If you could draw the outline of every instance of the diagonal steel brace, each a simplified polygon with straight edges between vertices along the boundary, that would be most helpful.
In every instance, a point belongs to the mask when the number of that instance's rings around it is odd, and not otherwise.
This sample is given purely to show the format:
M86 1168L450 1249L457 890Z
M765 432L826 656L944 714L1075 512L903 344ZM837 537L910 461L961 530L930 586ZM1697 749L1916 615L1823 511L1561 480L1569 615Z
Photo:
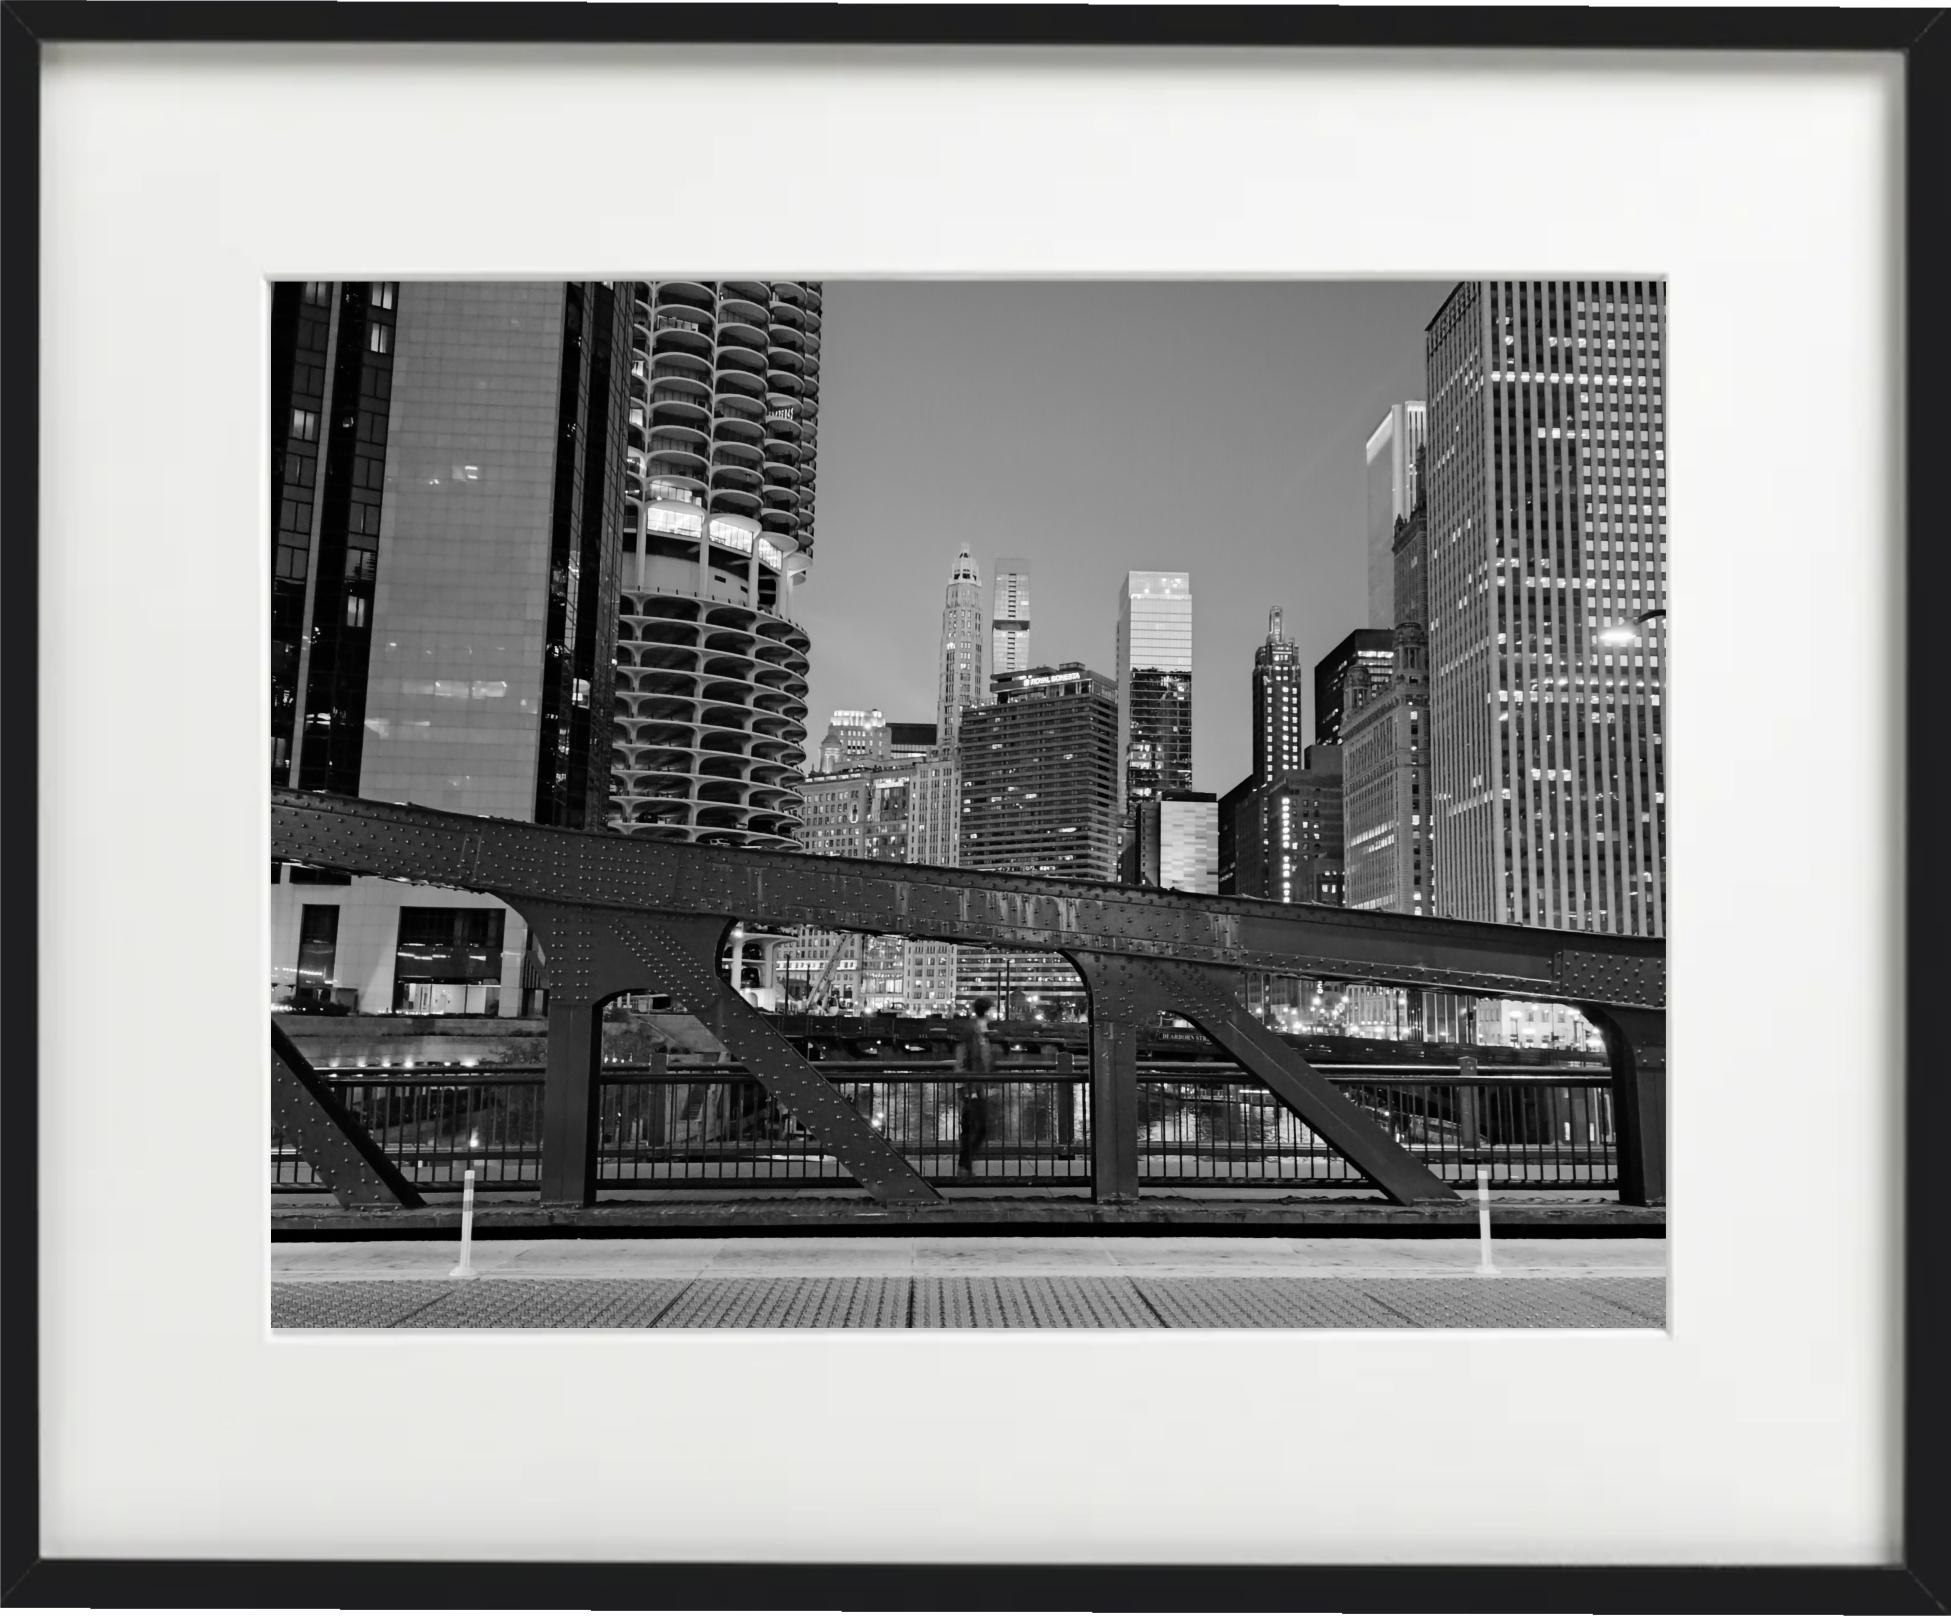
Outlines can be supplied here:
M328 1085L319 1079L313 1066L274 1019L271 1024L272 1116L279 1129L344 1208L383 1206L421 1207L425 1202Z
M885 1138L717 972L716 951L725 924L718 919L660 922L618 915L610 923L644 963L654 968L654 980L677 988L688 1000L716 1003L722 1013L719 1034L730 1051L776 1102L793 1113L878 1202L897 1205L938 1204L943 1198Z
M1148 962L1167 1007L1192 1020L1393 1201L1405 1205L1458 1200L1456 1192L1375 1124L1368 1113L1351 1101L1298 1052L1253 1016L1234 986L1238 973L1168 962Z

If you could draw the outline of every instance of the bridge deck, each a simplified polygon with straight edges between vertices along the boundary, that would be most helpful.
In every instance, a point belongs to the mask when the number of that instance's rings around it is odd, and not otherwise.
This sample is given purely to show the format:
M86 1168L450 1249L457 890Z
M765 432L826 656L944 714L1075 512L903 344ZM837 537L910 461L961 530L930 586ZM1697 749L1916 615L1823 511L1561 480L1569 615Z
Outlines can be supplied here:
M273 1261L272 1322L277 1328L893 1328L1658 1328L1665 1323L1665 1250L1658 1241L1500 1242L1493 1276L1478 1275L1476 1247L1424 1240L1048 1239L1035 1242L896 1237L827 1242L798 1240L512 1241L476 1248L474 1281L450 1280L451 1246L331 1244L280 1248Z

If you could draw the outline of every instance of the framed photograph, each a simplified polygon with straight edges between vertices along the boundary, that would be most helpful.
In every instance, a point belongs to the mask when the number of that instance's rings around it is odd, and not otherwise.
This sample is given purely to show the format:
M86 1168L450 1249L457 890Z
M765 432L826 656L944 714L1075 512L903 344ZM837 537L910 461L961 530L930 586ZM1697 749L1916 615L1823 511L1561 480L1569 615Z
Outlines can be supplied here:
M633 6L60 6L3 7L5 704L22 787L7 795L3 1596L8 1604L1935 1611L1948 1599L1936 1142L1951 1119L1929 1068L1932 617L1938 548L1922 540L1946 342L1923 297L1941 278L1948 39L1938 12Z

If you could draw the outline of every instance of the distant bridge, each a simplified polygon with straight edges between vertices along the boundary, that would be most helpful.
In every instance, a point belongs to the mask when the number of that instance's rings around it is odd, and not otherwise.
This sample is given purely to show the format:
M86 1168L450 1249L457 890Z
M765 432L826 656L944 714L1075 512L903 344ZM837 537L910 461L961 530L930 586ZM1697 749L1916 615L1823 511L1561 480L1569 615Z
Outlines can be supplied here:
M1160 1014L1181 1016L1219 1045L1390 1199L1404 1205L1456 1201L1455 1192L1248 1008L1246 974L1267 972L1562 1003L1578 1007L1604 1034L1618 1131L1620 1200L1654 1206L1665 1203L1665 959L1661 940L1180 894L1100 883L720 847L583 832L281 789L273 792L272 857L306 865L492 894L522 914L540 945L549 997L540 1194L545 1205L593 1204L602 1005L624 993L664 992L712 1008L730 1054L881 1203L907 1207L940 1201L939 1191L718 972L720 946L731 925L810 926L1062 953L1083 976L1090 1006L1091 1190L1100 1203L1138 1197L1138 1039ZM283 1132L345 1205L417 1204L418 1196L274 1024L274 1114Z

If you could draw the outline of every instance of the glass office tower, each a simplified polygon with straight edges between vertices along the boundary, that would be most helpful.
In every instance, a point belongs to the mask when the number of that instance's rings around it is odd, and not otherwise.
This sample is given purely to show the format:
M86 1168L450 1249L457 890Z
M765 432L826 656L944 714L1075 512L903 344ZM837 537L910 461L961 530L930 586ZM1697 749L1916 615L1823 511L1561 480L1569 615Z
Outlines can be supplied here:
M1666 372L1665 285L1656 279L1471 282L1458 285L1425 332L1430 423L1427 518L1436 912L1465 918L1654 935L1665 932Z
M1192 787L1192 597L1186 572L1132 572L1120 583L1117 640L1117 743L1120 766L1119 816L1128 817L1132 801Z
M610 692L624 500L622 446L630 344L627 290L603 283L279 283L272 288L272 783L580 829L600 828L608 796ZM272 868L273 1003L419 1014L514 1014L523 1006L526 927L494 898L286 866Z

